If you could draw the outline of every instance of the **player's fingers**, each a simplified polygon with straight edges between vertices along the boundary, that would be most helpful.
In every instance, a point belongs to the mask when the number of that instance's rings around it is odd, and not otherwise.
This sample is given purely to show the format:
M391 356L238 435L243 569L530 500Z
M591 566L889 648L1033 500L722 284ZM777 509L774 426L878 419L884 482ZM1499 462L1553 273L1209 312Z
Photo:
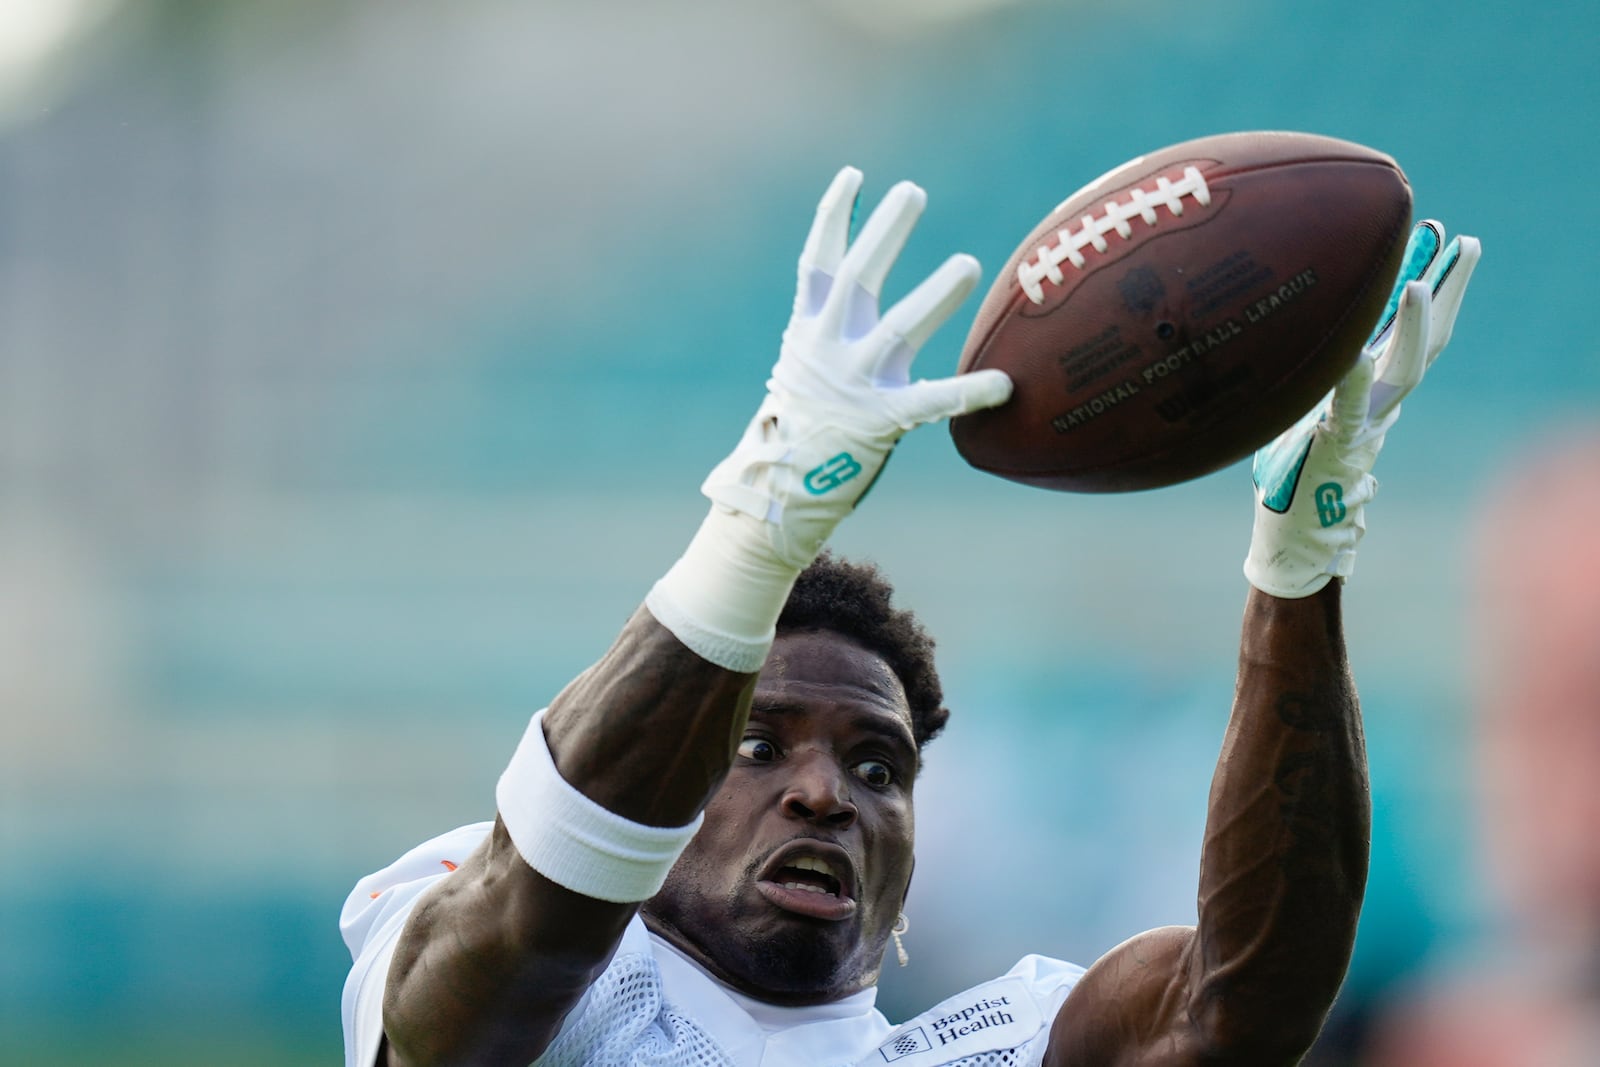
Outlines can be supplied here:
M903 426L910 427L1000 405L1009 399L1013 390L1012 380L1004 372L994 369L986 369L942 379L917 381L896 393L896 404Z
M845 166L835 175L820 201L800 258L801 268L814 268L830 273L835 273L846 252L851 218L863 179L863 173L855 167Z
M1432 295L1425 281L1412 281L1406 285L1397 311L1395 324L1390 339L1377 360L1377 378L1394 388L1411 388L1420 380L1425 369L1432 310Z
M1376 381L1372 388L1368 409L1373 422L1380 421L1420 382L1429 364L1431 307L1432 297L1426 281L1412 281L1406 285L1398 307L1392 332L1376 364Z
M881 328L899 336L914 350L919 350L972 292L981 277L981 266L975 258L962 252L950 257L931 274L883 315Z
M1371 393L1376 374L1375 360L1369 355L1364 353L1352 368L1334 389L1330 406L1324 418L1324 426L1341 442L1351 442L1367 420Z
M1443 226L1434 220L1425 219L1415 226L1408 241L1394 287L1387 304L1368 343L1372 347L1377 347L1393 325L1401 297L1407 285L1422 278L1437 258L1443 241Z
M1444 282L1461 264L1462 247L1464 238L1458 235L1450 240L1440 253L1430 264L1420 279L1428 284L1431 292L1437 294ZM1466 238L1471 242L1476 244L1476 239Z
M1473 236L1460 236L1453 239L1442 260L1442 266L1434 283L1429 351L1429 362L1436 358L1450 340L1454 324L1472 274L1481 256L1481 243Z
M891 188L866 222L844 256L837 273L840 279L850 279L875 297L881 294L883 284L891 267L903 248L926 203L926 193L914 183L902 181Z
M797 293L797 310L814 315L822 306L847 249L850 223L863 178L862 171L847 165L836 174L820 201L799 259L799 285Z

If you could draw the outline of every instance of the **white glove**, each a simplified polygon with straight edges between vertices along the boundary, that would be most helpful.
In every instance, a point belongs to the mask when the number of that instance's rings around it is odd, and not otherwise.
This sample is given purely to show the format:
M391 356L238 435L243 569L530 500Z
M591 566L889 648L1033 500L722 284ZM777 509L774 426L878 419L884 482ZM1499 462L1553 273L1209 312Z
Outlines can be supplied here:
M1365 528L1363 507L1378 489L1372 470L1387 433L1399 417L1401 401L1413 390L1449 341L1466 287L1482 251L1476 238L1460 235L1444 247L1442 225L1426 219L1413 230L1393 295L1376 331L1350 372L1321 404L1255 455L1253 471L1257 503L1252 541L1243 569L1252 586L1277 597L1301 598L1319 591L1334 577L1347 577L1353 572L1355 550Z
M828 536L870 488L901 435L918 425L1001 404L1012 394L1007 375L991 369L934 381L910 381L909 370L915 353L975 287L981 268L970 255L954 255L880 318L878 305L883 283L927 202L924 191L908 181L894 185L851 244L848 229L863 174L848 166L838 173L823 197L800 258L794 309L763 402L732 454L712 470L701 489L714 503L689 549L646 599L651 612L692 650L732 670L755 670L763 660L776 618L796 575L816 557Z

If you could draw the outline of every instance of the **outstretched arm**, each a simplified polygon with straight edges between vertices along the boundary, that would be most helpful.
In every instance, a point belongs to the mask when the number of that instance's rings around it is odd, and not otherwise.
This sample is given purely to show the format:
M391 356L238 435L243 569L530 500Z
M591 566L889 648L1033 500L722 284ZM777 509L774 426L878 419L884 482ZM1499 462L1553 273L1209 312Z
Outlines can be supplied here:
M608 963L630 919L659 887L729 768L743 733L754 679L772 642L774 626L794 580L871 484L900 435L917 425L1005 401L1011 384L999 371L937 381L909 381L910 358L975 285L978 269L972 257L954 256L879 319L881 285L922 209L924 193L910 182L894 186L851 244L848 226L862 174L846 167L824 195L801 258L795 308L763 403L734 451L705 481L712 508L682 558L655 587L606 656L565 689L533 723L496 790L499 810L492 833L478 850L417 903L397 944L382 1003L387 1063L412 1067L427 1064L527 1064L543 1053L573 1006Z
M1348 964L1366 876L1369 816L1363 742L1355 691L1346 666L1340 620L1340 586L1331 584L1310 597L1287 601L1253 590L1247 602L1236 696L1211 792L1201 864L1198 926L1150 930L1106 954L1083 977L1056 1018L1047 1064L1292 1064L1314 1039Z
M563 1018L607 963L640 902L602 900L565 887L529 865L498 815L492 832L480 848L418 903L407 922L391 966L383 1005L388 1064L413 1066L439 1063L526 1064L537 1058L552 1040ZM742 731L754 674L723 669L693 653L642 608L633 616L605 656L558 695L543 718L549 749L559 774L597 804L631 822L654 827L676 827L691 823L725 774ZM674 738L674 743L638 743L644 738Z
M1474 238L1460 238L1442 251L1437 223L1425 223L1415 232L1389 317L1333 397L1256 456L1257 521L1245 572L1253 587L1247 600L1234 707L1212 784L1201 863L1198 925L1151 930L1106 953L1075 987L1054 1022L1045 1063L1054 1065L1294 1064L1314 1041L1342 982L1352 950L1367 871L1370 815L1362 726L1342 636L1339 582L1353 570L1354 549L1364 529L1363 507L1376 490L1370 471L1401 403L1445 345L1479 249Z

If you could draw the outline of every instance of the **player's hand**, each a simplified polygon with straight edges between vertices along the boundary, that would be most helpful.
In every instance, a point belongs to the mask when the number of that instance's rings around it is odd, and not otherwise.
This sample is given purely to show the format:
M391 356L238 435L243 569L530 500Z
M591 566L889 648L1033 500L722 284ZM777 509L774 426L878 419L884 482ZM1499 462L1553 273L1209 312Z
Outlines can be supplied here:
M765 399L733 453L710 473L702 489L717 506L758 519L777 558L796 569L810 563L838 522L850 512L872 484L900 436L916 426L1003 403L1011 394L1011 382L1003 372L988 370L932 381L911 381L910 366L916 352L974 289L981 270L972 256L954 254L916 288L879 317L879 299L886 277L926 204L925 192L908 181L893 186L851 244L848 230L863 174L848 166L837 174L821 201L800 258L795 304Z
M1402 401L1418 384L1449 341L1465 290L1482 251L1476 237L1458 236L1445 245L1442 225L1427 219L1413 231L1393 294L1374 334L1349 374L1319 406L1255 455L1253 470L1257 503L1252 541L1243 570L1254 587L1278 597L1299 598L1317 592L1333 577L1347 577L1353 572L1355 548L1365 529L1364 506L1378 488L1371 472L1388 432L1398 418Z
M765 660L780 612L798 573L814 559L829 535L869 489L901 435L918 425L1005 402L1012 386L1004 372L989 370L936 381L911 381L909 367L916 352L974 288L980 269L972 256L954 255L880 318L879 299L885 279L926 203L924 191L907 181L892 187L851 244L850 220L863 175L849 166L836 176L821 201L800 258L795 306L763 402L732 453L712 470L701 487L713 505L683 555L653 588L645 603L652 615L694 653L731 671L754 672Z

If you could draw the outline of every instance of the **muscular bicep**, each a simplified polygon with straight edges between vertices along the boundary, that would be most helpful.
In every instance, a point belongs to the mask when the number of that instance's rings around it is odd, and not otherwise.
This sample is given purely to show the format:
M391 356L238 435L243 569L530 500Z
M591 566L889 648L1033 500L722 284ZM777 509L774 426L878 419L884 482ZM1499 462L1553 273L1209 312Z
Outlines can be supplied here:
M1204 1062L1199 1037L1191 1017L1195 967L1196 932L1193 927L1172 926L1146 931L1104 954L1078 981L1054 1020L1044 1062L1047 1067L1153 1067Z

